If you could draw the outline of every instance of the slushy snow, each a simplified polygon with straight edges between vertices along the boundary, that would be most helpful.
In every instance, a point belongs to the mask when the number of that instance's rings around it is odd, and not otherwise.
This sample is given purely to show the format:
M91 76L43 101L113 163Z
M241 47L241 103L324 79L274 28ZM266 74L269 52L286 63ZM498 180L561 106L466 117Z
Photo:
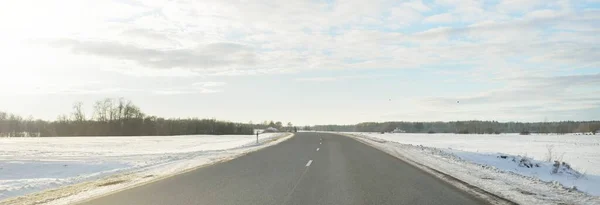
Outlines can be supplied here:
M350 136L418 166L444 173L489 192L520 204L600 204L600 140L599 136L573 135L523 135L513 134L491 135L424 134L410 134L400 133L396 134L364 133L344 133Z
M10 198L46 190L91 181L101 183L111 184L112 186L97 185L73 189L68 193L63 193L59 196L44 196L43 199L51 204L66 204L89 197L173 174L205 164L229 158L273 144L286 133L266 133L260 135L260 143L256 145L256 135L205 135L171 136L115 137L59 137L37 138L0 138L0 200L10 199L1 203L10 203L16 201L27 201L26 198ZM110 182L116 180L120 181L114 185Z

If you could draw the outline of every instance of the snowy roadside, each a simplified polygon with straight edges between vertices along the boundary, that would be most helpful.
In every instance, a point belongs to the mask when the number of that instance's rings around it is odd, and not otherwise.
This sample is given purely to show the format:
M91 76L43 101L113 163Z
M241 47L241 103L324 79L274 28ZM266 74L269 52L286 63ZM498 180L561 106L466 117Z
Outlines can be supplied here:
M154 181L204 166L232 159L253 151L277 144L290 138L294 135L287 133L272 133L261 135L257 145L253 136L209 136L141 137L106 137L79 139L62 138L50 143L59 143L63 141L74 150L62 151L58 148L52 146L32 145L27 149L21 148L24 142L0 141L0 146L8 149L0 151L0 192L4 198L0 205L26 205L41 204L50 205L71 204ZM65 140L77 141L74 143ZM12 164L17 165L11 169Z
M382 139L371 134L344 133L344 135L354 138L364 143L372 146L421 168L467 191L481 196L491 201L502 204L501 200L484 196L488 193L513 202L519 204L600 204L600 199L598 195L600 191L600 177L593 174L582 174L565 166L559 166L555 171L553 163L538 161L531 158L514 155L469 152L447 148L439 148L410 144L405 144L387 139ZM577 191L570 185L564 184L577 184ZM585 189L587 194L578 190ZM482 189L478 192L472 188Z

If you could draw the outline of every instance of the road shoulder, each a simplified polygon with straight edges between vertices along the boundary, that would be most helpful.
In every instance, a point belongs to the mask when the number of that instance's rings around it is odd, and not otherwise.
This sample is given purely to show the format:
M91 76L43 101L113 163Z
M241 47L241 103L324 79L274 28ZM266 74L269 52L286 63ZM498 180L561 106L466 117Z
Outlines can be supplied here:
M509 172L500 172L497 170L468 162L438 153L435 149L421 146L417 146L382 140L363 136L344 133L338 133L338 134L352 138L362 143L369 145L397 158L413 165L465 191L481 198L493 204L600 204L600 200L596 197L589 196L583 193L569 191L561 188L557 188L545 182L525 177Z
M292 138L295 134L289 133L279 137L260 142L258 145L245 146L228 150L216 151L208 158L205 156L196 156L192 153L185 161L179 161L145 169L108 176L97 180L84 182L17 197L7 199L0 202L0 205L58 205L80 203L107 195L147 184L192 171L204 167L228 161L267 147L275 145Z

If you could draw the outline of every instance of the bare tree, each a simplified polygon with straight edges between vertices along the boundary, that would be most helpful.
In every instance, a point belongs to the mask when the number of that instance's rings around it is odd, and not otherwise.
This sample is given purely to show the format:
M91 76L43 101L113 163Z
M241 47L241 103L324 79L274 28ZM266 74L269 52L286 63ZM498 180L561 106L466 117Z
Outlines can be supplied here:
M123 118L126 119L140 119L144 117L144 115L141 111L140 108L135 105L130 101L128 101L125 105L123 109Z
M68 116L66 115L59 115L57 118L57 122L68 122L70 121Z
M107 97L104 101L104 104L105 112L109 113L108 114L109 121L112 121L117 119L117 113L115 108L113 108L114 104L112 99L108 98Z
M94 106L94 112L93 116L97 122L104 122L108 121L108 114L106 110L107 109L105 105L104 101L100 100L98 102L97 100Z
M83 104L82 102L76 102L73 106L73 111L72 116L74 121L78 122L82 122L86 120L85 114L82 108Z
M120 120L123 119L123 113L125 105L124 99L122 98L120 98L118 102L118 106L116 107L117 117L118 119L116 120Z

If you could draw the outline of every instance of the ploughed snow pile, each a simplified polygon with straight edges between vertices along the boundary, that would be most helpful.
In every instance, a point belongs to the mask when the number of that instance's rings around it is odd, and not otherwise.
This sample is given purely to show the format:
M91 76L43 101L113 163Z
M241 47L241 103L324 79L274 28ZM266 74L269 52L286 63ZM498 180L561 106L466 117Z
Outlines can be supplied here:
M345 133L348 135L382 150L388 153L420 166L446 174L491 193L513 201L520 204L600 204L600 173L600 139L572 135L556 136L487 135L470 135L440 134L433 135L423 134L390 134L368 133ZM579 164L574 165L565 159L569 159Z
M584 176L584 174L572 169L568 163L564 162L554 161L554 163L540 162L527 157L520 156L502 155L498 155L497 158L509 160L507 167L512 167L514 162L521 170L517 171L523 173L528 172L537 173L541 171L544 173L552 174L560 176L563 176L567 178L578 179ZM491 162L490 164L498 165L495 167L502 167L500 164L505 160L500 160L500 162ZM477 162L477 160L473 160L473 162ZM523 168L531 169L531 171L526 169ZM486 161L482 163L489 162L490 161Z
M577 171L572 169L568 163L556 161L554 162L548 162L538 161L528 157L522 156L507 155L501 154L496 155L486 154L477 154L469 153L448 151L451 153L460 158L469 162L475 163L502 171L511 172L525 176L534 177L544 181L551 182L557 186L561 185L566 188L573 190L577 190L577 184L584 190L588 191L592 194L596 195L600 195L600 193L596 183L600 183L595 177L591 180L583 174Z
M171 136L115 137L62 137L40 138L0 138L0 200L73 184L82 185L68 191L56 196L40 195L36 200L48 201L78 194L80 195L62 203L68 203L121 188L137 184L173 174L202 165L229 158L270 145L279 141L278 139L287 134L281 133L260 134L260 143L256 145L256 135L205 135ZM27 201L27 199L13 199L0 204ZM90 193L81 194L86 191Z

